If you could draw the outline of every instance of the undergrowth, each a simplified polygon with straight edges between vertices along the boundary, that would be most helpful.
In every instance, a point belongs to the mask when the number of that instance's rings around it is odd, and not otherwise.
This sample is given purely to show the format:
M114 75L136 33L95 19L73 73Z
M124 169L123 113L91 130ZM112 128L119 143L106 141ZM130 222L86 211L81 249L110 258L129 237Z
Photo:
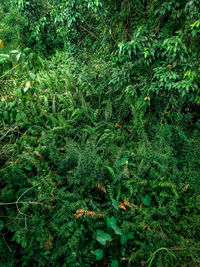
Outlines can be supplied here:
M59 22L58 11L66 6L62 0L62 6L44 5L49 1L28 4L24 1L11 1L19 8L26 27L31 33L28 40L19 39L23 44L13 51L3 50L4 54L0 54L0 167L0 266L138 266L200 266L200 171L199 167L200 159L199 81L198 36L198 8L195 3L169 1L169 6L158 1L137 1L139 12L136 17L135 6L131 2L111 5L109 1L85 1L82 7L79 1L76 7L73 0L68 7L67 23L74 17L74 25L65 27L66 19L63 12ZM49 42L57 28L59 39L54 41L50 56L46 57L42 56L43 51L49 47ZM81 26L86 28L87 21L94 24L89 30L81 33L80 40L76 35ZM0 25L11 25L9 7L4 3L6 7L5 16L9 22ZM32 9L43 8L38 23ZM186 27L182 29L178 23L177 18L185 22ZM63 43L62 50L56 49L67 35L68 40ZM84 21L80 25L80 17L88 10ZM191 18L195 18L196 24L190 27ZM106 19L110 19L111 29L106 23ZM33 25L38 25L37 32L33 30ZM105 13L101 8L104 4L107 8ZM191 16L190 5L195 7ZM49 24L54 17L56 24ZM13 29L8 26L7 33ZM29 43L32 48L24 47ZM23 29L18 21L19 29ZM143 24L138 29L138 23ZM146 22L142 15L146 15Z

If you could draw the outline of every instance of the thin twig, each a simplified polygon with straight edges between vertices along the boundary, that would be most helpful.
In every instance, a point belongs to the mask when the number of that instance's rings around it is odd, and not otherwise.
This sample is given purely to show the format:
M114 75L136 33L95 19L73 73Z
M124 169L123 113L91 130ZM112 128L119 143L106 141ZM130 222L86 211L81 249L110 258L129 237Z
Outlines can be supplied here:
M0 203L0 206L9 205L23 204L30 204L37 205L38 204L43 205L43 203L29 201L27 202L16 202L4 203Z
M96 35L91 32L86 28L81 25L79 26L82 28L93 36L97 39L100 40Z
M15 130L16 126L17 127L16 123L3 135L0 139L1 142L7 135L9 133L14 130Z
M10 70L0 77L1 78L5 77L6 75L19 66L21 63L18 64Z
M5 239L4 235L0 233L3 238L5 243L11 253L11 250L8 244Z
M27 221L26 220L27 216L30 216L26 214L22 212L21 212L18 206L19 200L30 190L39 185L40 184L37 184L33 186L32 187L27 189L17 200L15 204L16 204L17 209L20 214L24 216L25 222L25 228L27 228Z
M14 82L16 80L0 80L0 82Z

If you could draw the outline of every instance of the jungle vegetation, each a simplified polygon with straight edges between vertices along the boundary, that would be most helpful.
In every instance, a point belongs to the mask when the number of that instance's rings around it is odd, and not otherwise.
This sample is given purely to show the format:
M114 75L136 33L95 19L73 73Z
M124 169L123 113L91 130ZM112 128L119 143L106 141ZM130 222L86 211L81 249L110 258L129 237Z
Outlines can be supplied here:
M57 266L76 267L102 266L195 267L200 266L200 118L199 114L200 96L200 0L15 0L1 0L0 5L0 222L0 267L23 266Z

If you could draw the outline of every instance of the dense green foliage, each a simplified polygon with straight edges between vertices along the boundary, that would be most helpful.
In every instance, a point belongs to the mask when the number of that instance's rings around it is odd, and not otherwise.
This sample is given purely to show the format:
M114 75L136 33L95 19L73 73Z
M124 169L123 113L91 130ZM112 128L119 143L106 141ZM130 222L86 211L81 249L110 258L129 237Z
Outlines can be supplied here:
M200 8L198 0L165 1L157 0L112 0L14 0L6 1L0 2L0 46L2 50L0 56L0 258L0 266L155 266L200 266L200 119L199 115L200 93Z

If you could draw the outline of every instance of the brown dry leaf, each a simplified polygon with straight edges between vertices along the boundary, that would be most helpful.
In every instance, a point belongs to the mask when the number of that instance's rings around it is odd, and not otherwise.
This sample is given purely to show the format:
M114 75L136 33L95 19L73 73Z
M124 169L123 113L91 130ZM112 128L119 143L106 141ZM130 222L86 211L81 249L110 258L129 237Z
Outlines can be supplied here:
M78 218L83 216L83 214L75 214L74 215L76 218L77 220Z
M124 177L129 178L130 176L129 170L127 166L128 165L124 165L123 172Z
M38 136L34 136L34 140L37 141L39 139Z
M52 197L54 197L53 191L54 192L57 186L57 184L53 181L51 181L51 183L54 187L51 192L50 195Z
M117 120L119 121L115 123L115 128L118 128L116 127L122 128L122 126L120 124L120 120Z
M125 203L119 202L118 206L119 206L120 209L126 210L126 208L124 204Z
M86 217L98 218L106 216L105 215L105 213L100 211L91 211L81 209L77 210L76 209L76 214L73 215L78 219L78 218L83 216Z
M124 202L124 205L130 208L134 205L130 203L128 199L125 198L123 204Z
M51 197L54 197L53 191L54 192L56 188L53 188L50 194Z
M152 231L148 224L144 223L144 227L147 231L152 232Z
M146 100L150 101L150 97L148 96L144 98L145 102Z
M38 157L42 158L42 155L39 153L34 154Z
M188 184L187 183L184 187L184 190L187 190L188 189L190 185Z
M95 186L100 190L106 194L107 192L106 188L103 182L98 182Z
M4 49L4 44L3 40L0 39L0 50Z
M49 235L49 236L45 242L44 244L44 248L47 252L48 251L50 250L52 246L53 236Z
M173 250L179 250L181 248L178 246L171 246L170 248Z
M184 188L185 191L187 191L187 189L188 189L190 185L189 184L181 183L181 184Z
M123 202L119 202L119 208L124 210L128 209L126 207L130 208L134 206L133 203L132 205L126 197Z
M75 92L73 95L73 98L76 102L77 98L77 94Z
M9 191L8 190L8 186L6 185L3 189L2 187L2 191L1 189L2 193Z
M173 67L171 66L173 65L169 64L168 63L167 68L171 69Z
M163 232L161 232L162 237L166 239L168 238L167 234Z

